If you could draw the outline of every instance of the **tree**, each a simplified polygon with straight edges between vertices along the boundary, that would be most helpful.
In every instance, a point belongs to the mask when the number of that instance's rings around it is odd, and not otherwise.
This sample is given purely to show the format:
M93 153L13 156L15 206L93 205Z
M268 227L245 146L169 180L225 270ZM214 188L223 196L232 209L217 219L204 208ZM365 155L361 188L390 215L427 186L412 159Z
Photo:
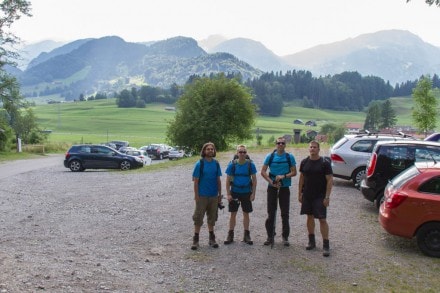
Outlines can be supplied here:
M431 6L432 5L435 3L435 5L439 6L440 8L440 0L425 0L425 4L426 3ZM408 0L406 1L407 3L411 1L412 0Z
M381 118L381 103L378 101L372 101L369 106L367 110L367 113L364 125L364 129L369 130L376 131L379 129Z
M386 128L390 128L396 125L397 120L395 112L393 108L392 107L391 102L388 98L384 103L382 103L381 111L380 124L380 128L382 129Z
M189 147L197 152L204 144L209 141L214 142L218 150L225 150L230 143L237 143L252 138L252 126L254 125L255 113L255 109L249 89L240 84L236 79L228 79L221 73L210 78L204 77L200 78L196 78L190 83L186 84L183 94L177 102L177 111L174 120L168 124L167 133L168 140L174 144Z
M414 122L421 132L423 132L426 137L426 132L435 128L436 124L436 119L438 102L432 92L432 80L428 77L423 77L417 84L416 88L413 91L413 95L414 105L412 115Z

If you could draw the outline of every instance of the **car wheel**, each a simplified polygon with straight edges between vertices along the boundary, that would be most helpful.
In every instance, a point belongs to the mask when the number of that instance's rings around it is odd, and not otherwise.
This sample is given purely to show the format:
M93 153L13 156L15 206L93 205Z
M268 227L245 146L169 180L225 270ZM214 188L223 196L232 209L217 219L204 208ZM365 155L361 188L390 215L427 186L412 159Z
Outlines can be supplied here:
M125 160L121 162L120 167L121 170L129 170L131 168L131 164L130 161L126 160Z
M69 169L73 172L79 172L84 170L82 166L80 161L76 160L71 160L73 161L69 162Z
M352 179L354 184L356 185L360 185L361 182L364 177L365 177L366 173L366 167L359 167L353 172Z
M440 257L440 222L432 222L425 224L419 228L416 235L417 241L418 246L423 253L429 256Z
M377 209L379 209L381 204L385 201L384 192L385 191L381 191L377 197L375 201L375 205Z

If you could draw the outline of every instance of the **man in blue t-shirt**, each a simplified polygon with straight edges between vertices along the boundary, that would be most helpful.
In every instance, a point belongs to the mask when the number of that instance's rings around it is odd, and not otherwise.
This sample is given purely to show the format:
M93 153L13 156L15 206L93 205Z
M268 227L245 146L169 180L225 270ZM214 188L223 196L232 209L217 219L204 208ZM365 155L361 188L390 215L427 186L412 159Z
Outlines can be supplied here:
M286 142L285 137L279 137L276 141L276 150L272 153L268 154L265 159L261 171L262 177L268 182L267 195L267 207L268 217L265 223L268 238L264 243L264 245L274 245L275 227L275 219L278 202L281 210L282 228L282 237L284 246L290 246L288 239L290 232L289 218L290 202L290 194L291 178L297 174L295 157L291 154L285 152ZM268 174L268 168L270 172Z
M253 212L252 203L255 198L256 186L257 182L256 175L257 171L254 163L250 159L246 159L247 154L246 145L239 145L237 148L237 154L238 158L231 161L227 167L226 172L227 176L226 183L227 198L229 203L228 208L230 213L229 228L227 239L224 242L224 244L229 244L233 242L234 236L234 230L236 222L236 217L240 203L243 211L243 219L244 233L243 242L252 245L253 241L251 240L249 228L250 220L249 213Z
M201 152L201 158L195 165L193 172L194 192L195 208L193 216L194 226L194 230L193 243L191 247L192 250L197 250L199 246L199 235L205 214L206 212L209 235L209 244L211 247L218 248L218 245L215 239L214 228L218 215L218 204L221 203L222 198L221 191L221 181L220 176L222 176L221 169L217 160L214 159L216 155L215 143L209 142L203 145Z

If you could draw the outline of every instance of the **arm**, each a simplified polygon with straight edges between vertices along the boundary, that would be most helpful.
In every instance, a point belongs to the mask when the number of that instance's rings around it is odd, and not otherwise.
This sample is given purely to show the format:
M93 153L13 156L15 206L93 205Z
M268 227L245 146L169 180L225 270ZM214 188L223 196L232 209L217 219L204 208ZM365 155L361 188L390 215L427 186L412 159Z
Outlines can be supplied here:
M256 174L253 174L251 175L252 179L252 193L249 200L254 201L256 192L257 180Z
M194 193L194 200L197 201L198 201L200 197L199 196L199 178L195 177L193 177Z
M329 206L330 195L331 193L333 182L333 175L331 174L327 175L326 176L326 182L327 180L326 188L326 192L324 202L324 204L326 207Z
M268 165L263 165L263 166L260 173L263 178L272 186L274 186L272 180L270 178L268 172L267 174Z
M304 184L304 177L303 173L300 173L298 184L298 200L301 204L302 203L302 199L303 195L302 192Z
M226 182L226 187L227 199L229 202L232 201L231 188L231 176L227 175Z
M221 180L220 176L217 176L217 180L218 192L218 202L220 203L222 200L222 187Z

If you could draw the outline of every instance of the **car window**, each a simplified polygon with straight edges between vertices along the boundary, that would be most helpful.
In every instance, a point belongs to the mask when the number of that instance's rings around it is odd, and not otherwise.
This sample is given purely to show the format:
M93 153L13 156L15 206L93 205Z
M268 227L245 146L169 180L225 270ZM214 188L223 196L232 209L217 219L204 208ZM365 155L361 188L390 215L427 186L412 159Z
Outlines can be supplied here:
M349 140L348 139L347 137L344 137L340 139L333 147L334 149L338 149L340 147L345 143Z
M362 152L371 153L373 148L377 141L378 140L359 140L352 145L351 148L353 151Z
M416 162L425 161L440 161L440 149L433 147L428 146L428 147L421 148L417 148L415 151L415 160Z
M390 147L381 148L385 150L381 150L381 154L386 156L390 161L390 165L393 169L398 170L404 170L410 165L414 163L414 150L412 147L408 146L388 146Z
M79 152L84 153L91 153L91 148L88 146L82 146L79 151Z
M419 187L419 191L422 192L430 193L440 195L440 176L439 176L432 178L423 184Z

